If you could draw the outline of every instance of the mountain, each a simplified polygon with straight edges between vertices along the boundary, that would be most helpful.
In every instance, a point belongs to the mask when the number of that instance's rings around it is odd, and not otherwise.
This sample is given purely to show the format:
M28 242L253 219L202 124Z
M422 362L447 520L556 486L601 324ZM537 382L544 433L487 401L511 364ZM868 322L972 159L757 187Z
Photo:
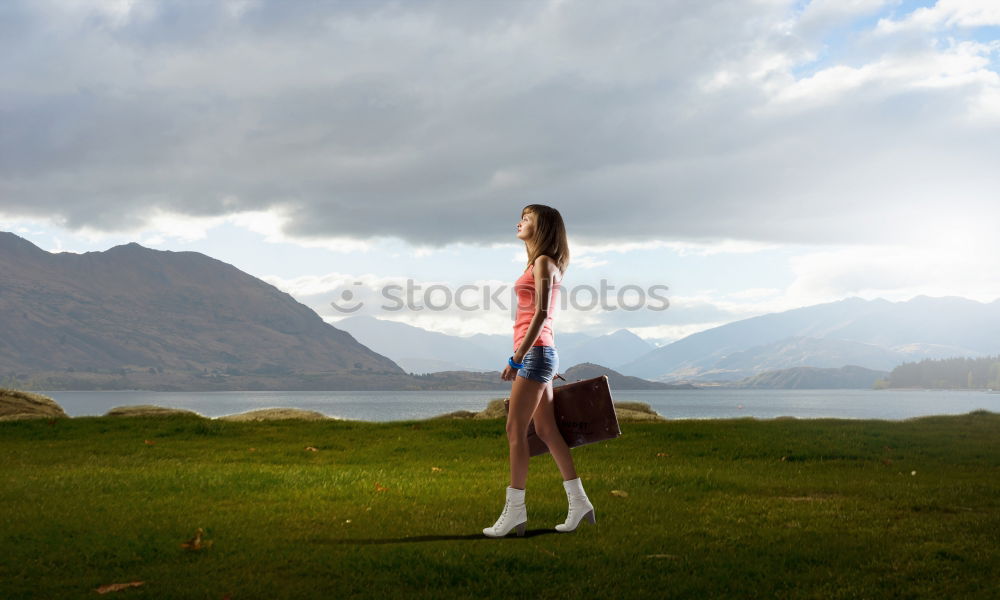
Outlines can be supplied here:
M98 253L50 253L9 232L0 232L0 345L0 383L38 389L263 390L332 390L511 389L499 376L512 345L512 335L479 334L462 339L372 317L351 317L343 322L378 347L372 349L349 332L332 325L286 293L230 265L197 252L159 251L130 242ZM606 346L630 347L637 353L643 342L625 330L597 338L584 334L559 334L560 344L570 347L606 339ZM433 373L413 377L381 351L401 353L434 369ZM622 389L666 389L670 386L615 374Z
M503 389L496 379L512 349L512 334L478 334L466 337L451 336L372 317L351 317L333 326L286 293L230 265L197 252L158 251L131 242L98 253L49 253L9 231L0 236L0 385L37 389L268 390L456 389L464 383L475 389ZM848 365L879 371L926 358L977 357L1000 353L1000 300L986 304L962 298L918 296L904 303L854 298L755 317L713 328L657 348L624 329L602 336L557 332L561 374L609 363L621 379L621 385L648 386L650 382L736 382L768 371L801 367L838 368ZM409 372L437 374L414 378Z
M101 252L73 253L50 253L9 232L0 232L0 375L20 379L41 373L79 380L101 376L163 380L171 390L180 380L188 384L207 374L224 379L247 379L308 374L320 375L335 386L337 379L367 388L365 380L377 375L397 380L389 385L405 385L406 373L390 359L362 345L353 336L324 322L316 313L286 293L230 265L197 252L159 251L130 242Z
M503 390L509 393L513 382L500 380L500 370L474 371L462 370L460 371L446 371L415 375L413 379L428 386L428 389L455 390L479 390L494 389ZM561 370L557 371L566 381L556 378L553 383L553 388L567 383L607 375L612 390L659 390L682 389L699 389L691 384L672 384L649 381L634 377L626 376L604 366L592 363L581 363L565 371Z
M855 360L871 368L886 371L907 360L908 354L886 349L876 345L837 339L826 339L797 336L731 353L719 360L714 360L711 366L698 374L698 380L732 381L760 373L763 369L774 370L805 366L821 368L838 368Z
M634 377L623 375L612 369L593 363L582 363L560 373L566 381L556 379L552 387L556 387L577 381L589 379L603 375L607 375L611 390L635 390L658 389L662 390L673 389L698 389L694 386L686 383L676 384L671 384L649 381Z
M585 362L614 365L626 364L644 355L654 349L654 345L644 340L627 329L620 329L612 333L584 340L579 343L559 348L561 362L565 364L575 364Z
M838 368L796 367L764 372L724 386L734 388L779 389L872 389L876 381L887 377L889 372L868 369L854 365L848 365Z
M406 324L364 315L355 315L336 321L335 326L349 332L360 342L375 351L390 358L407 372L420 374L444 371L480 371L497 369L498 360L500 370L513 349L513 331L509 334L478 334L462 337L432 331ZM654 347L626 329L621 329L613 333L596 337L588 334L564 332L556 332L556 346L559 352L560 371L580 362L618 363L636 358L650 351Z
M804 366L838 367L851 364L882 371L903 361L954 356L982 356L1000 351L1000 339L994 333L1000 330L1000 300L986 304L962 298L918 296L906 302L891 302L883 299L865 300L857 297L749 318L690 335L618 367L622 373L659 381L732 380L781 367Z
M354 337L371 349L390 358L407 372L420 374L443 371L481 371L493 369L502 370L506 358L510 353L505 354L496 347L498 341L488 336L476 336L475 340L427 330L419 327L366 315L355 315L338 320L335 326L351 333Z

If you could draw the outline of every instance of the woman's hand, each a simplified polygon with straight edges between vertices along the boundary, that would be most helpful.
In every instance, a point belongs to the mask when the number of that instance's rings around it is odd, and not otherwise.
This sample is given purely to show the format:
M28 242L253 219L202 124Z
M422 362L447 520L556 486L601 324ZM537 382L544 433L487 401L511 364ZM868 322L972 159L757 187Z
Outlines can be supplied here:
M501 374L502 380L511 381L515 379L518 369L510 366L509 362ZM515 356L512 357L514 361L518 364L522 364L523 358L519 359Z

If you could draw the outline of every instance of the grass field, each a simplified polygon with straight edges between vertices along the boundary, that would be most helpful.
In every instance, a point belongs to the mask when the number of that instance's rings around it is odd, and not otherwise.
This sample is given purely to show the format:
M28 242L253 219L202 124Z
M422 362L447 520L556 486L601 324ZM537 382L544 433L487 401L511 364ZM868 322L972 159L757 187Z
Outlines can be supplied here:
M584 521L575 533L561 534L552 528L566 517L566 500L557 468L548 454L532 458L527 485L528 531L524 538L488 539L480 532L500 515L508 482L507 449L503 420L440 420L370 423L351 421L223 422L187 416L119 418L97 417L0 423L0 598L458 598L998 598L1000 563L1000 414L979 412L904 421L757 419L622 423L623 437L574 449L575 464L595 508L596 526ZM180 547L199 527L212 545L196 551ZM144 584L99 595L99 586L136 581Z

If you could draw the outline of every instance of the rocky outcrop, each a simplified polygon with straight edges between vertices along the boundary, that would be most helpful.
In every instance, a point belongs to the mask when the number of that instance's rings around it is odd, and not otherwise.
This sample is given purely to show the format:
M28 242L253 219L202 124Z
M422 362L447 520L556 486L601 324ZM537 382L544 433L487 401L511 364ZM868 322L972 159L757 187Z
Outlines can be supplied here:
M480 411L475 411L461 410L430 417L430 419L487 419L506 418L505 398L491 399L486 408Z
M154 416L180 414L203 417L199 413L184 409L164 407L153 405L128 405L111 408L104 416Z
M53 399L40 394L5 388L0 388L0 421L7 421L40 418L68 418L68 416L60 406Z
M338 417L331 417L319 412L293 408L280 407L278 408L269 408L254 410L246 412L216 417L216 419L226 421L264 421L290 419L303 420L344 420Z
M616 412L616 416L619 421L667 421L668 419L657 413L651 408L649 404L640 402L618 402L614 404Z
M480 419L490 419L501 418L506 419L507 410L506 402L509 398L500 398L491 400L485 409L477 413L473 418Z

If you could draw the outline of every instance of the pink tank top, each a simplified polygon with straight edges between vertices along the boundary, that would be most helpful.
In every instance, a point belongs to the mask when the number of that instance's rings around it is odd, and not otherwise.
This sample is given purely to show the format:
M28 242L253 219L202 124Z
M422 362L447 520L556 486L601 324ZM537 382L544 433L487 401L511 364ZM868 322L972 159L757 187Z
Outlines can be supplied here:
M512 349L516 350L526 335L535 312L536 306L536 293L534 284L533 263L528 269L515 283L514 287L517 298L517 310L514 325L514 345ZM553 318L557 309L557 303L558 293L561 287L561 279L552 285L547 317L543 322L541 331L532 346L555 346L552 326Z

